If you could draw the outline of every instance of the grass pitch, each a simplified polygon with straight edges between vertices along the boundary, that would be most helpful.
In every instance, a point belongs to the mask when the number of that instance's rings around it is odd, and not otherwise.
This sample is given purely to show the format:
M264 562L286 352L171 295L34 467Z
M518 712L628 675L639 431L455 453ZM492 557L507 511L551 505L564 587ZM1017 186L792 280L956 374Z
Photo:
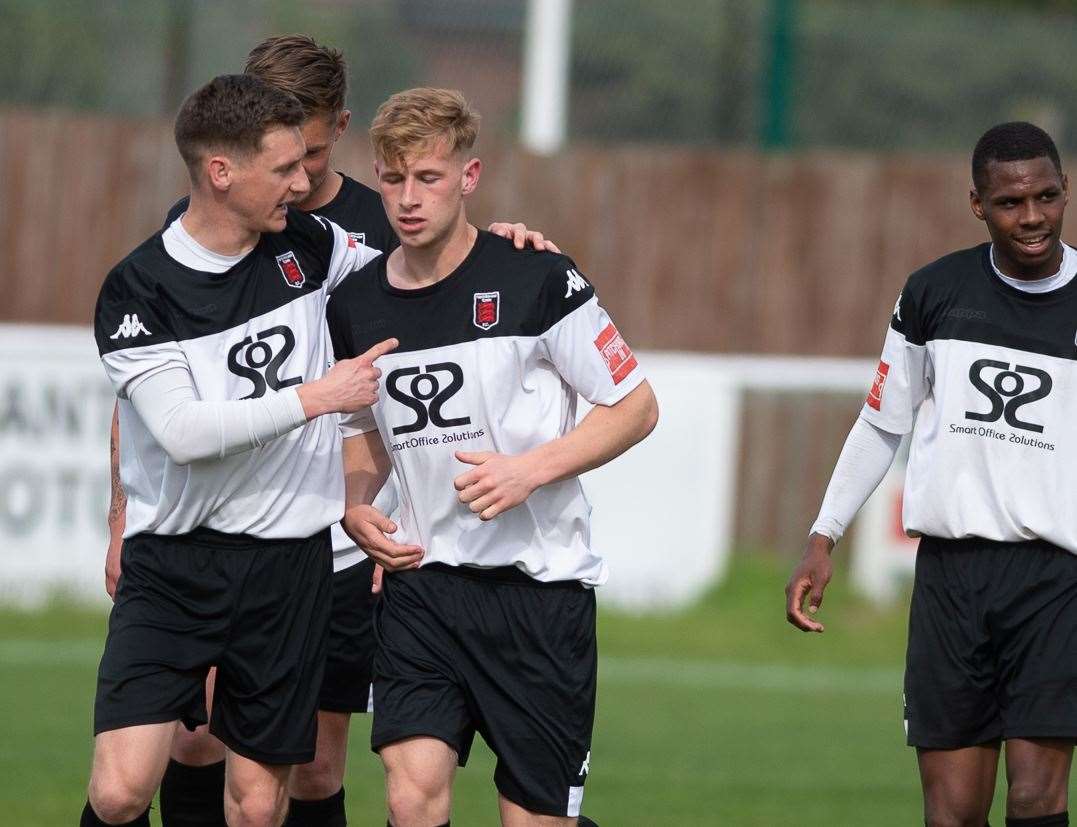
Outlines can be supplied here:
M601 655L598 712L584 811L604 827L615 825L903 825L922 823L915 754L903 744L901 689L907 604L880 613L851 598L841 573L829 589L821 614L828 627L824 635L804 635L785 624L783 598L786 568L741 557L724 585L686 613L636 618L604 612L599 621ZM0 823L28 827L58 827L75 824L83 803L92 745L92 700L96 665L104 638L105 617L95 612L55 605L42 613L0 612ZM354 716L346 790L350 825L384 825L381 766L368 747L369 724L366 716ZM469 766L458 773L452 822L465 826L497 824L492 757L478 737ZM993 807L992 822L1003 821L1001 787Z

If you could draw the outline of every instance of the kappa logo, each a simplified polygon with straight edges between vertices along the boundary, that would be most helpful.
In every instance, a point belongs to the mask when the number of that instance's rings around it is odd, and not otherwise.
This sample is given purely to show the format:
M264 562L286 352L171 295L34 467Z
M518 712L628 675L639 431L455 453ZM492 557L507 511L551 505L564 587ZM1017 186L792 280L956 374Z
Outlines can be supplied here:
M475 293L473 300L473 324L483 330L488 330L499 323L499 291L492 292Z
M884 361L880 361L871 387L866 402L870 407L877 411L881 410L882 395L890 365Z
M579 771L578 775L581 776L589 775L589 768L591 757L591 752L589 749Z
M296 256L293 251L289 251L280 255L276 256L276 261L287 285L294 288L301 288L305 282L305 275L300 266Z
M892 315L899 321L903 321L901 315L901 300L904 292L900 293L896 300Z
M615 326L611 322L599 335L593 342L599 351L613 379L615 385L620 383L636 368L638 364L632 352Z
M137 314L125 314L123 321L118 327L115 333L109 337L113 340L120 338L132 338L142 334L151 335L151 333L138 318Z
M567 290L564 298L567 299L575 292L579 292L589 286L588 282L574 269L570 269L566 271L567 277Z

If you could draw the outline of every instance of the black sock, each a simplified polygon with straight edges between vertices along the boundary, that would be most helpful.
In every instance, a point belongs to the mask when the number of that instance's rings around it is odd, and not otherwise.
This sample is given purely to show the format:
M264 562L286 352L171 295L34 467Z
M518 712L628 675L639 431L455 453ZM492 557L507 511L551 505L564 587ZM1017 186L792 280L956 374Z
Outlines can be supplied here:
M337 793L324 799L308 800L290 799L288 815L284 823L284 827L346 827L347 822L344 802L345 796L343 787Z
M577 827L598 827L597 823L591 819L585 816L578 816Z
M203 766L194 766L170 760L160 786L160 814L163 827L225 827L224 805L225 761Z
M81 815L80 823L80 827L150 827L149 814L149 808L133 820L119 825L109 825L101 820L99 818L93 810L88 800Z
M1068 815L1068 811L1062 811L1062 812L1050 815L1026 818L1014 818L1006 817L1006 823L1007 827L1068 827L1069 823Z

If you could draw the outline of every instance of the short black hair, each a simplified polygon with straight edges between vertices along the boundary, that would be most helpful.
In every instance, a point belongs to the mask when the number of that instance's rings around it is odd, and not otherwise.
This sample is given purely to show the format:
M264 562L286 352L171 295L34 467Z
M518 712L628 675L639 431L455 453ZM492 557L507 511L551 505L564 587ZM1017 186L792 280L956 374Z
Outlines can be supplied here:
M183 104L176 118L174 129L175 140L180 153L193 176L203 154L211 148L253 153L260 150L262 137L270 128L278 126L301 127L305 117L301 104L293 95L251 75L223 75L215 78L189 96Z
M972 179L977 190L981 192L987 183L987 167L992 162L1010 162L1045 157L1049 158L1061 177L1062 165L1055 143L1045 131L1031 123L1022 121L1016 121L996 125L983 134L976 144L972 157Z

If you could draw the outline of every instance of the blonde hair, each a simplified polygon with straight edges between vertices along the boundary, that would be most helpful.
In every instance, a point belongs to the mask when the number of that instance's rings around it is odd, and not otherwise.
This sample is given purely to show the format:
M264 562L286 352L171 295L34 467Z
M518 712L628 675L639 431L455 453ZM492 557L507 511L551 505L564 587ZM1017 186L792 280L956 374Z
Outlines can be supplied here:
M478 136L480 117L459 91L426 87L407 90L393 95L379 107L370 128L370 139L376 156L379 160L404 166L408 156L426 151L442 141L450 153L466 152L472 149Z
M257 45L249 53L244 73L258 77L274 86L292 94L300 101L307 117L323 113L336 117L344 108L347 91L347 65L341 51L317 43L308 35L285 35L268 38Z

